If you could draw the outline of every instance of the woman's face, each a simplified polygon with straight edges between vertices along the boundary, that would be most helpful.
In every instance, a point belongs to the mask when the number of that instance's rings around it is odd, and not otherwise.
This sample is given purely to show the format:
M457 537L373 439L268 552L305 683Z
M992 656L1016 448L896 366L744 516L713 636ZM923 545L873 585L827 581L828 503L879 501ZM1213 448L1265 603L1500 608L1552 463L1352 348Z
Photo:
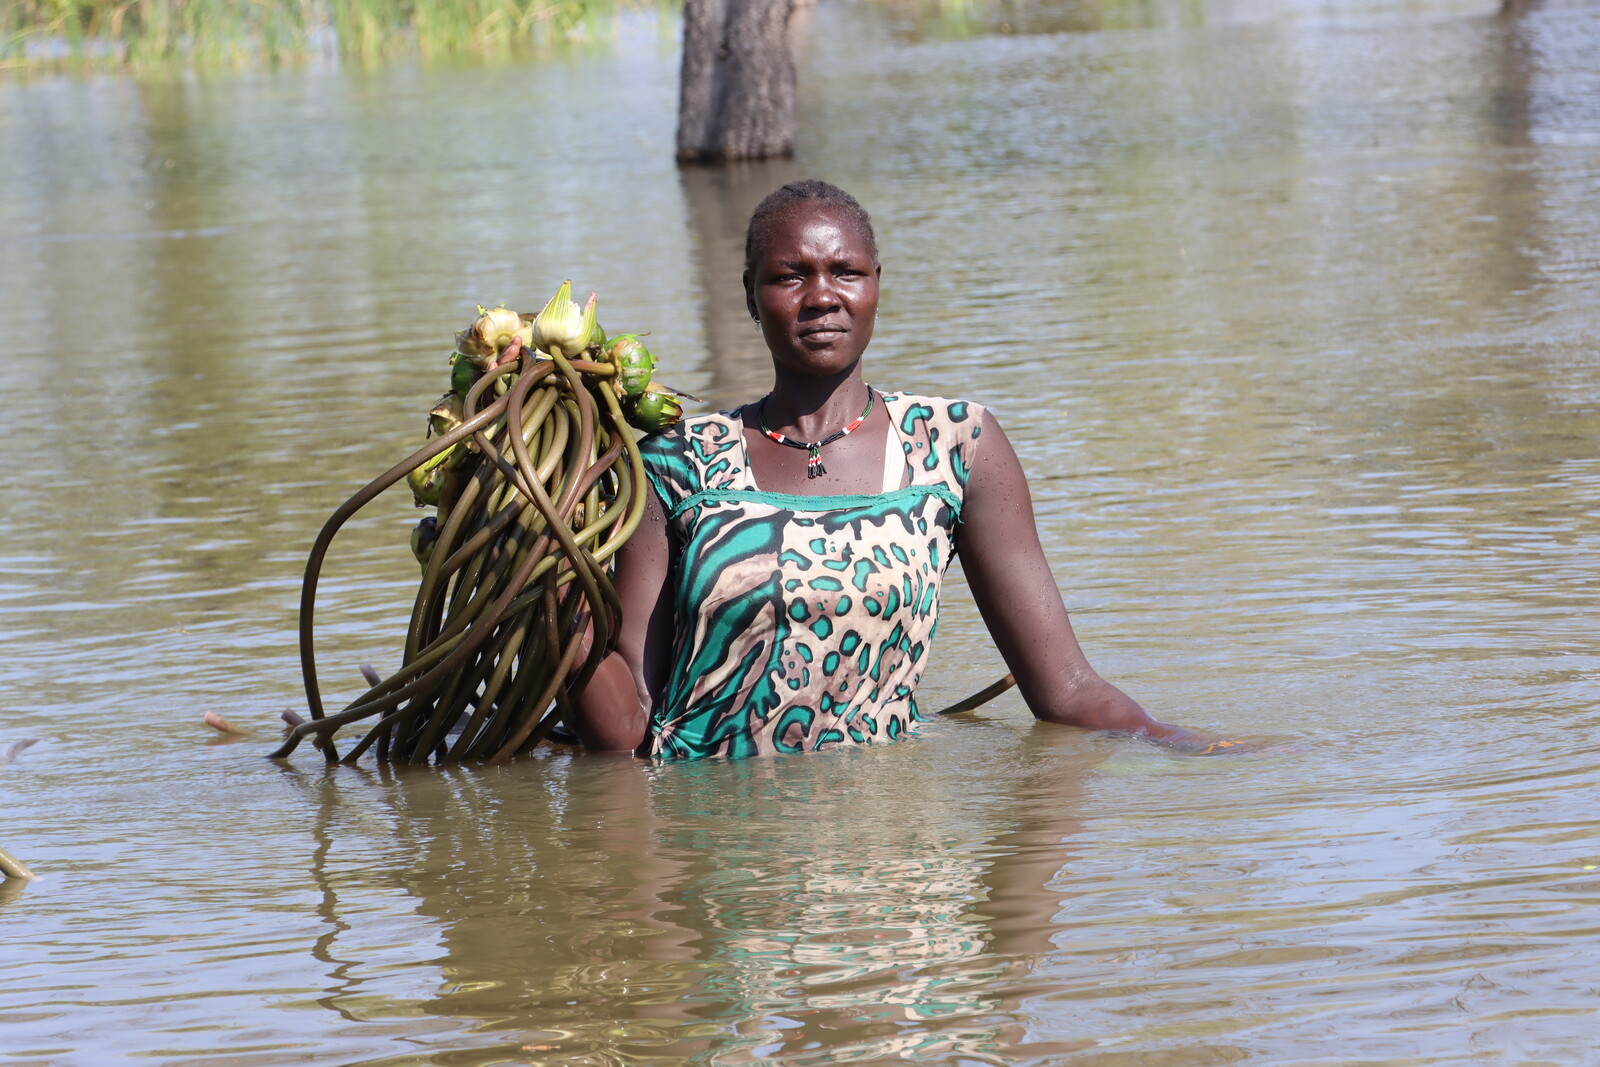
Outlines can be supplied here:
M877 305L880 269L866 240L847 216L826 206L796 208L777 220L759 260L744 275L748 309L756 317L777 366L809 377L831 377L849 372L859 361L872 336Z

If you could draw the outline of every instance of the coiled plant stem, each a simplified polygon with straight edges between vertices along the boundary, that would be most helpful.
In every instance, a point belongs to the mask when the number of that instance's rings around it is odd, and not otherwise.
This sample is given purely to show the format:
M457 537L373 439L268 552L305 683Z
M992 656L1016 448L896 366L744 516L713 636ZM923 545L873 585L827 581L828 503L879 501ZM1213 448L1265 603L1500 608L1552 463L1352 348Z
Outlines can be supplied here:
M302 588L300 623L301 661L312 719L294 726L273 757L286 757L308 736L334 761L333 734L351 723L374 720L343 760L352 763L371 750L382 760L412 763L509 758L541 742L608 652L622 612L607 563L637 528L646 502L642 457L612 385L611 364L525 352L484 372L462 399L463 421L363 487L333 513L313 543ZM425 464L458 445L471 452L445 460L458 488L440 502L436 539L425 564L405 636L400 668L335 713L324 710L315 667L313 628L316 586L334 536L362 508Z

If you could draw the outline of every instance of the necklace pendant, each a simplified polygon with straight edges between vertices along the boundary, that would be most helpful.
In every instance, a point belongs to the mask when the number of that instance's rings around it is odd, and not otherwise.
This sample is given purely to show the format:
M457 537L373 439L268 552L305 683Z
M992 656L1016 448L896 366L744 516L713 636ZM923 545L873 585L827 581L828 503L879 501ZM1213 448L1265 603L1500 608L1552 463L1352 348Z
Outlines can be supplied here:
M863 424L872 411L875 397L872 388L868 386L867 403L861 414L842 429L815 442L805 442L792 439L767 427L764 416L765 405L768 397L762 398L757 409L757 424L764 435L779 444L807 451L807 479L814 479L827 473L820 456L821 448L847 436Z

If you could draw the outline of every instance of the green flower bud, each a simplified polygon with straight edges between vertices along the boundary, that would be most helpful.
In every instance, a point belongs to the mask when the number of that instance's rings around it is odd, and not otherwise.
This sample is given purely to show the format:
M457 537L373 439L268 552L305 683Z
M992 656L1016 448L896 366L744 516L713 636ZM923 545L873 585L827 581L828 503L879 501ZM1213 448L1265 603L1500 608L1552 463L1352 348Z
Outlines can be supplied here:
M415 507L437 506L440 501L440 492L452 461L466 449L459 443L426 461L407 474L407 482L413 492Z
M441 399L429 412L429 420L428 437L443 436L463 422L463 397L453 392L445 394Z
M536 347L548 353L574 358L589 345L596 326L595 309L596 297L593 293L582 310L570 299L571 285L570 280L564 283L535 319L533 325L533 340Z
M464 398L474 384L482 374L482 370L467 357L458 353L451 356L451 388L453 393Z
M636 334L624 334L610 340L606 350L606 357L617 369L616 386L619 396L636 396L644 392L650 383L651 375L656 363L655 357L639 340Z
M624 412L630 424L648 433L658 432L669 428L681 420L683 410L676 394L657 386L653 386L636 396L629 397Z
M420 565L426 570L438 538L437 518L430 515L423 518L413 530L410 536L410 546Z

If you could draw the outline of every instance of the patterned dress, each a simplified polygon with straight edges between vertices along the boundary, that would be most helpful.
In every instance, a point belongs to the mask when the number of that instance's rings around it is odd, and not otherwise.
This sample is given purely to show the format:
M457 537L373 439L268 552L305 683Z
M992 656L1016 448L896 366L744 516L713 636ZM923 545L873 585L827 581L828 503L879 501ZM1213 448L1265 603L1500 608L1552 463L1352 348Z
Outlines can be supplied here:
M978 441L983 408L966 402L887 392L881 395L892 424L886 447L884 490L875 494L808 496L760 491L749 466L740 409L687 419L672 431L647 439L642 446L648 479L666 511L679 554L669 576L676 625L669 678L651 713L651 752L656 758L740 757L896 739L920 721L914 695L938 616L939 594Z

